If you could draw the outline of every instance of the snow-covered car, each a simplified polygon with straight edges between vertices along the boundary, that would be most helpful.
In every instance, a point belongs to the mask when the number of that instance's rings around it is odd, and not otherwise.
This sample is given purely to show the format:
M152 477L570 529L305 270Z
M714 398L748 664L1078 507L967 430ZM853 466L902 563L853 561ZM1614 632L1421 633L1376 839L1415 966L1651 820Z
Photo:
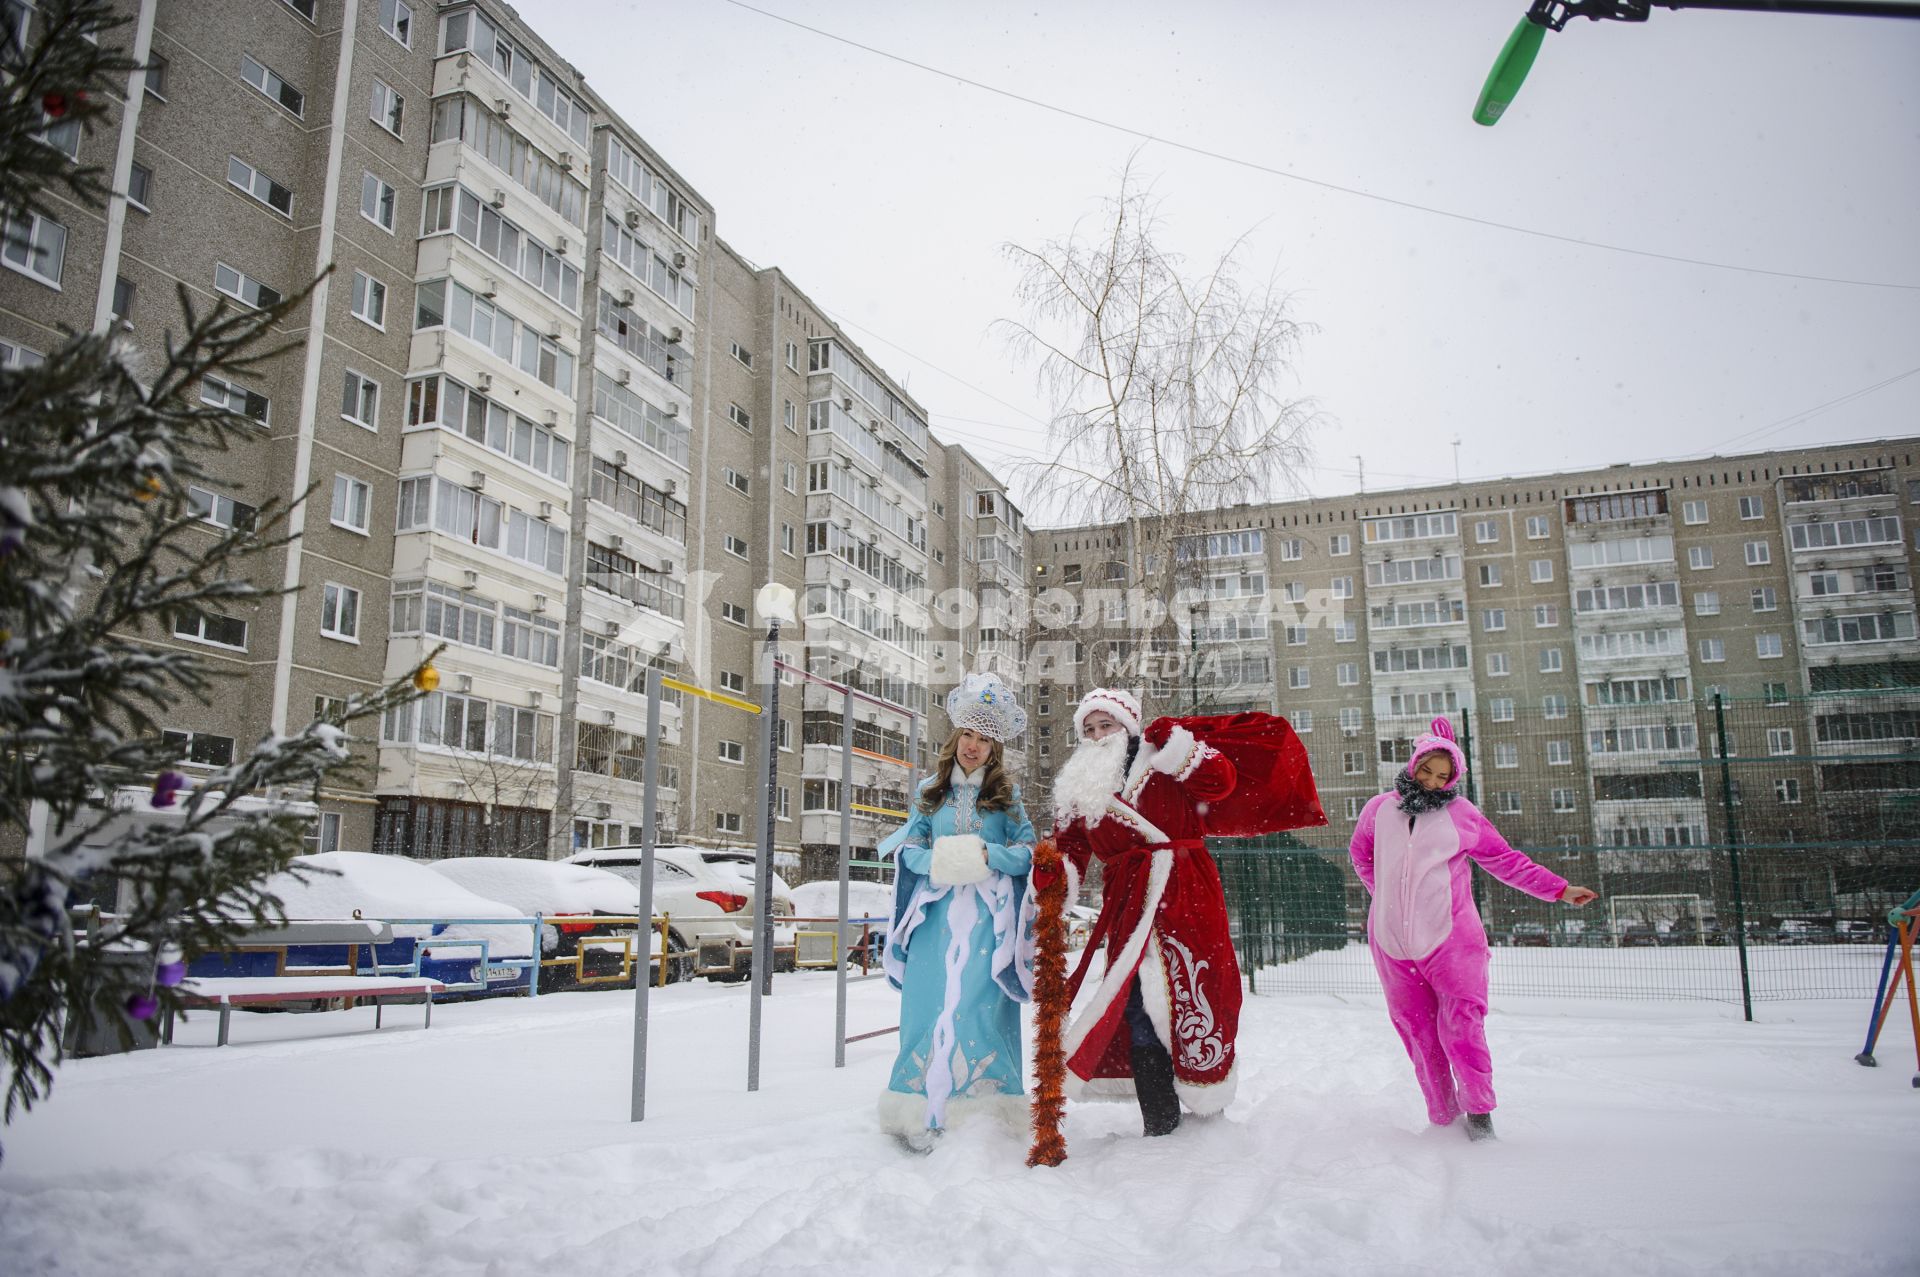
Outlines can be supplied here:
M849 884L848 919L843 932L843 947L857 962L863 941L868 945L866 962L877 965L890 924L895 891L890 884L851 880ZM837 879L799 884L790 890L798 929L831 931L833 919L838 917L839 885Z
M364 852L325 852L295 857L294 865L326 871L298 877L288 871L267 878L265 889L281 899L288 920L400 919L427 920L395 924L391 931L402 944L381 946L377 955L382 965L411 962L414 950L419 952L421 973L454 985L481 985L488 994L524 990L530 978L526 966L501 963L529 959L533 952L532 928L517 921L526 915L512 905L478 894L421 863L396 856ZM510 925L491 926L475 921L495 918L516 920ZM297 965L298 954L289 952L290 965Z
M754 908L753 853L736 849L667 844L655 848L653 912L669 918L668 942L673 951L685 955L669 960L668 981L684 980L699 971L716 979L741 979L750 970ZM637 844L583 850L561 862L602 869L639 884L643 851ZM775 873L771 907L775 920L776 968L791 965L793 901L786 883ZM702 951L708 953L704 966L697 967Z
M629 919L638 917L637 885L612 873L592 867L516 857L460 857L425 862L427 867L473 892L513 907L522 915L572 919L558 923L542 921L541 954L544 961L563 960L563 964L543 966L539 988L544 992L576 987L597 988L613 987L621 966L621 951L612 945L594 942L600 938L632 934L632 924L606 924L587 920L596 915ZM653 933L650 951L658 957L660 946L657 933ZM632 952L649 952L645 941ZM582 985L579 967L583 965L586 983Z

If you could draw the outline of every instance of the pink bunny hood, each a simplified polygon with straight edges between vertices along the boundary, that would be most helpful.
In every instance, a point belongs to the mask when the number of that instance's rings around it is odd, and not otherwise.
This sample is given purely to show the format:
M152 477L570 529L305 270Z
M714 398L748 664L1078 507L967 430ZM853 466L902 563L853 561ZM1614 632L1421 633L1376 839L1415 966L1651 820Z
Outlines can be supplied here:
M1454 769L1452 778L1444 788L1450 791L1458 786L1467 772L1465 755L1456 742L1450 721L1443 716L1433 720L1427 733L1414 741L1410 760L1404 770L1410 777L1425 756L1435 752L1444 752L1450 756Z

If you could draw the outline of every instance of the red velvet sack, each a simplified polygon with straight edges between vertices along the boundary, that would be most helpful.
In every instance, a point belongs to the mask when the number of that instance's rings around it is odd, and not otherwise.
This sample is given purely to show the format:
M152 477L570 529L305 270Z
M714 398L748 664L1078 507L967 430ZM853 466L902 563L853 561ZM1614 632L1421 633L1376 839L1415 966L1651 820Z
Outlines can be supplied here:
M1286 719L1266 713L1246 712L1229 715L1162 718L1149 725L1144 737L1157 745L1165 742L1173 724L1187 728L1196 738L1225 756L1236 770L1236 785L1227 798L1209 803L1202 819L1206 835L1218 837L1248 837L1328 824L1304 746Z

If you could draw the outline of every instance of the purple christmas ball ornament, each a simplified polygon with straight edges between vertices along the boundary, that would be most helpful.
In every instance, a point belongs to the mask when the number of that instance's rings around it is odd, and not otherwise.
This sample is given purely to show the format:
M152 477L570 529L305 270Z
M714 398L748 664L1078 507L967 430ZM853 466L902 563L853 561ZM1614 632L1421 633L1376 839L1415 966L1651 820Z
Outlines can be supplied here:
M187 779L177 771L168 770L161 772L154 782L151 801L151 806L157 809L169 808L175 804L179 791L187 786Z
M133 1019L143 1021L151 1019L157 1012L159 1003L151 994L133 994L125 1001L126 1014Z
M155 973L155 983L163 987L175 987L181 983L186 973L186 964L183 960L158 964Z

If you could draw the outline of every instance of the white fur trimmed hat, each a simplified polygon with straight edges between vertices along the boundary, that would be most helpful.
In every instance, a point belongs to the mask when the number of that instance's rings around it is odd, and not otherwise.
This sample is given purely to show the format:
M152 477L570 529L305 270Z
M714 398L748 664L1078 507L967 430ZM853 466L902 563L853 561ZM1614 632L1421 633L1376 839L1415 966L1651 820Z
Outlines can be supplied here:
M1142 733L1141 707L1137 695L1121 689L1095 688L1082 698L1074 714L1073 723L1076 738L1083 733L1085 719L1093 712L1104 712L1110 715L1124 727L1130 736L1138 736Z
M950 692L946 698L945 709L954 730L969 729L994 741L1007 742L1019 736L1027 724L1027 716L1016 702L1013 691L998 676L976 672L967 674Z

